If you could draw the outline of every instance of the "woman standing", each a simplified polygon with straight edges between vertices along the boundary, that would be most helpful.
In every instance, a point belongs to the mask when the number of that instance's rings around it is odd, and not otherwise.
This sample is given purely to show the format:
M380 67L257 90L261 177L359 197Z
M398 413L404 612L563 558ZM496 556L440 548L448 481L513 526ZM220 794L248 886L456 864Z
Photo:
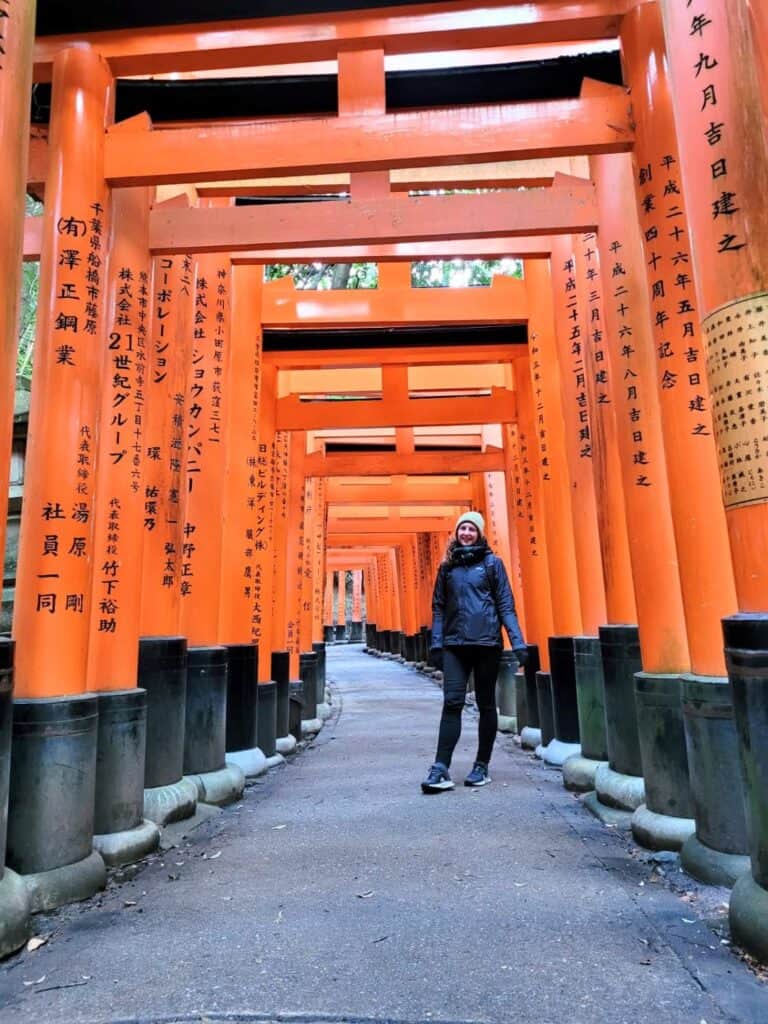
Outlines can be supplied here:
M423 793L435 793L454 788L449 772L451 759L461 731L461 718L469 675L473 671L476 701L479 712L478 748L474 766L464 781L466 786L479 787L491 782L488 767L497 730L496 683L502 648L502 626L506 629L515 657L524 666L528 656L515 611L514 601L506 570L500 558L493 554L484 535L484 519L478 511L467 511L457 521L455 535L439 568L434 588L431 662L443 672L443 706L435 761L421 786Z

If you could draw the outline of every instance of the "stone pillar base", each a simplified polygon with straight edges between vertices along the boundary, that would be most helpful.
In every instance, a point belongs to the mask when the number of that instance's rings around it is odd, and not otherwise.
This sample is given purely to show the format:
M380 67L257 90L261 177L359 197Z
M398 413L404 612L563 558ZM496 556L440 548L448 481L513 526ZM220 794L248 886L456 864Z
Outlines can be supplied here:
M522 729L520 735L521 747L528 750L533 750L541 744L541 729L527 726Z
M511 733L513 734L517 732L517 717L499 714L498 717L498 731L504 733Z
M120 866L135 863L157 848L160 838L160 831L156 823L146 819L134 828L106 834L95 835L93 839L94 848L102 857L107 866Z
M562 765L564 787L568 790L574 792L587 793L594 790L595 784L595 775L598 768L608 762L590 759L579 754L575 754L567 759Z
M750 871L750 858L746 855L725 853L711 848L705 844L694 834L686 840L681 850L681 865L689 875L705 884L721 886L732 888L740 877Z
M248 749L229 752L226 753L226 762L233 764L240 768L246 779L257 777L267 771L267 758L258 746Z
M601 803L621 811L634 812L645 800L645 791L644 780L641 776L627 775L615 771L605 764L597 770L595 778L595 788L597 796Z
M283 755L279 753L277 753L267 758L266 762L267 766L267 769L270 769L284 763L285 759Z
M145 789L144 794L143 814L144 818L162 826L191 817L195 812L197 801L197 786L186 778L181 778L178 782L156 787Z
M585 794L581 799L582 805L604 824L613 826L626 831L631 829L632 814L627 811L619 810L602 803L599 799L597 793L593 791Z
M656 850L679 851L689 837L695 833L695 819L665 815L652 811L643 803L632 814L631 829L636 842L647 849Z
M302 737L310 737L314 736L322 729L323 721L320 717L318 717L311 719L303 719L301 722L301 731Z
M22 877L6 867L3 876L0 880L0 958L9 955L25 944L30 935L30 918L32 910L29 892Z
M295 737L290 734L276 739L276 751L284 756L295 752L297 745Z
M330 716L332 712L332 708L331 704L327 702L317 704L317 711L318 717L324 722Z
M29 895L31 911L35 913L52 910L69 903L76 902L89 898L106 885L106 870L104 862L100 854L94 850L89 856L72 864L37 873L21 876Z
M243 793L245 784L245 776L242 770L237 764L227 762L222 769L214 771L184 776L196 786L197 792L197 798L199 802L216 806L225 806L240 799Z
M755 881L750 872L741 876L736 883L731 894L729 909L729 919L732 940L763 962L768 962L768 892Z
M543 759L548 766L561 768L568 758L581 753L581 747L579 743L567 743L555 738L544 748L543 755Z

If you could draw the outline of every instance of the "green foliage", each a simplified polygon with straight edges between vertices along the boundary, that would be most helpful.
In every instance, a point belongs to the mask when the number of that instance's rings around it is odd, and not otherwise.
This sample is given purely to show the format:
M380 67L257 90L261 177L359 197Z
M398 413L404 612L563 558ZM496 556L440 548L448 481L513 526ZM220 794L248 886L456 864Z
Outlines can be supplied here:
M32 262L23 264L20 302L19 329L17 357L17 386L28 390L30 386L39 290L39 262ZM43 208L41 204L27 195L25 206L25 211L28 216L41 216Z
M265 266L265 281L273 280L292 275L297 288L310 290L349 289L376 288L378 281L378 268L376 263L326 264L317 262L310 264L273 264Z
M412 287L476 287L489 286L495 274L522 278L522 264L519 260L507 258L499 260L426 260L412 263ZM298 289L311 290L376 288L378 283L378 267L376 263L326 264L317 262L310 264L273 264L265 266L265 280L275 280L291 275Z

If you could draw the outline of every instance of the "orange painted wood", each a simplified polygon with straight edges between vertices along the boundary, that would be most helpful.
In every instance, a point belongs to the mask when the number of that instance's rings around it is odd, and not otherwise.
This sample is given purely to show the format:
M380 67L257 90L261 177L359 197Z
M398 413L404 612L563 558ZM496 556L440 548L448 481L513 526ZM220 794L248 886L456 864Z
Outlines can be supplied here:
M498 277L490 287L454 289L442 288L380 287L376 289L314 291L295 289L288 278L267 285L264 290L263 321L266 327L280 329L298 326L329 327L362 324L372 327L418 324L461 323L518 323L527 319L528 309L523 284L519 279Z
M187 433L187 413L185 398L191 366L196 267L192 256L188 254L174 257L157 257L153 262L152 315L146 388L146 414L144 427L143 500L144 534L140 626L142 635L173 635L178 633L185 505L187 485L185 470Z
M392 477L390 478L378 478L365 485L357 479L349 480L329 480L327 489L328 501L335 505L348 503L357 504L430 504L443 505L454 502L471 501L471 485L462 477L437 479L430 477Z
M354 570L352 577L352 619L355 621L362 621L362 573L358 570Z
M280 120L221 127L198 127L174 130L154 129L147 144L138 149L130 133L108 137L105 158L105 176L112 185L159 184L313 172L392 170L400 167L482 162L629 151L634 140L626 98L618 96L495 105L369 116Z
M611 388L611 370L607 353L609 338L605 320L596 235L591 233L579 237L576 241L574 257L579 301L587 332L587 343L584 349L587 370L586 387L590 416L590 426L593 457L598 529L605 590L606 615L609 623L635 624L637 616L625 512L624 489L618 445L615 409Z
M376 476L395 474L409 474L420 475L432 473L440 475L499 470L504 470L504 457L501 451L483 452L447 452L416 452L412 454L388 453L332 454L313 453L307 457L307 471L317 476L338 477L369 475Z
M517 543L511 543L506 488L504 474L500 472L484 473L478 480L482 489L482 497L477 506L484 510L486 526L485 532L492 550L503 560L513 590L519 622L522 630L525 631L525 608L524 599L520 586L520 567ZM488 429L487 434L494 433L494 440L501 442L501 427ZM509 648L509 638L503 633L503 646Z
M752 37L756 25L766 23L751 20L749 4L729 0L700 11L664 2L665 30L682 174L690 230L698 309L706 342L708 319L712 317L710 375L716 363L723 368L711 383L716 401L713 415L739 607L745 612L768 609L768 537L765 489L760 483L768 470L768 454L760 438L764 433L762 420L755 445L755 429L748 420L741 421L738 414L721 419L730 389L752 390L756 373L765 374L763 313L768 289L768 208L763 200L768 188L768 136L764 127L768 100L762 88L763 61L755 61L755 52L764 46L764 39ZM751 330L740 308L724 308L750 296L759 296ZM737 362L728 356L737 312L739 357ZM744 488L741 472L756 482ZM722 308L723 316L712 316Z
M462 47L508 46L557 41L614 38L626 3L621 0L593 0L575 5L568 0L521 5L486 0L481 6L477 2L453 4L448 11L442 3L379 11L334 12L291 18L256 19L233 22L97 32L86 36L109 60L116 74L123 76L248 67L335 59L338 52L351 46L385 46L389 54L436 52ZM62 47L84 38L80 35L40 37L35 48L35 81L50 80L53 57Z
M466 259L547 258L551 250L551 236L547 235L475 238L458 238L454 240L435 240L364 244L358 243L341 246L319 242L315 246L298 248L287 247L280 250L280 259L286 262L305 263L320 261L345 263L369 261L383 263L387 262L461 258ZM273 249L252 249L232 254L233 262L273 263L276 257ZM30 235L28 251L25 232L25 259L34 258L34 238Z
M510 344L504 340L508 333L502 328L499 332L499 341L463 347L449 346L410 347L406 346L390 349L379 349L369 355L354 349L334 351L333 367L347 367L401 365L427 367L447 363L456 365L507 362L510 356ZM297 350L293 351L272 351L264 354L265 363L292 370L326 368L329 364L328 353L324 351Z
M668 483L654 359L653 341L643 255L633 191L631 158L626 155L594 159L592 168L598 188L602 229L598 242L603 282L605 286L605 314L609 337L617 340L608 347L618 428L618 440L623 475L626 512L638 618L643 669L648 672L682 672L690 667Z
M538 469L538 452L530 362L527 354L514 359L514 382L519 404L519 413L516 427L506 426L505 455L510 509L517 540L521 569L521 578L526 627L525 640L538 645L541 651L547 650L548 638L553 633L550 581L540 475Z
M720 619L738 610L725 513L723 506L712 419L712 398L707 385L706 362L692 275L684 270L690 266L691 245L669 83L661 14L656 5L645 5L630 14L623 25L622 44L632 90L637 134L634 173L650 300L652 331L671 501L692 670L703 675L725 675Z
M181 598L179 628L191 646L216 644L219 636L219 608L222 586L221 580L223 528L220 500L211 500L212 495L220 496L225 488L227 415L231 403L229 370L231 346L231 268L225 255L211 254L200 258L197 264L191 364L186 394L187 420L185 451L186 489L184 535L180 560Z
M108 193L103 180L103 144L105 123L111 117L113 85L107 64L88 48L63 51L56 62L50 136L50 176L44 220L36 342L14 616L16 648L16 693L22 697L43 697L81 693L85 688L92 547L92 523L97 443L98 387L105 334L104 312L105 260L108 248Z
M262 362L261 396L259 411L259 439L257 463L257 475L256 510L254 520L255 553L254 570L254 604L252 626L252 634L259 647L258 676L259 683L269 681L271 677L271 655L273 648L272 632L273 608L273 579L276 547L274 529L276 510L277 477L276 466L276 443L274 425L274 410L277 374L274 367Z
M230 367L228 385L228 409L225 445L225 472L219 508L222 519L221 581L218 620L218 643L240 644L254 641L254 611L257 603L256 586L256 521L259 490L259 422L262 340L260 313L263 276L260 268L239 266L232 269L231 295Z
M335 617L337 626L346 626L346 605L347 585L346 570L341 570L336 573L336 615Z
M107 344L103 346L100 378L96 483L92 525L93 568L86 682L89 691L129 689L137 685L145 502L143 468L145 449L144 431L152 333L153 292L152 269L148 246L150 189L119 190L113 195L112 212L113 227L106 287Z
M325 574L324 602L323 607L323 624L329 626L333 625L333 571L330 571Z
M322 642L324 638L324 583L327 560L325 530L325 513L327 481L321 478L311 478L313 483L313 496L314 516L311 559L312 585L312 611L311 638L312 642Z
M289 614L289 595L287 589L287 552L289 541L290 516L289 511L289 485L291 437L286 431L276 430L274 437L274 462L272 468L275 492L272 526L272 585L271 602L272 608L271 631L272 651L283 651L287 649L287 638Z
M242 206L224 210L158 208L152 215L150 248L157 254L183 251L206 252L233 252L264 249L355 244L360 245L468 238L530 236L593 230L597 224L592 185L580 184L571 187L503 192L383 198L379 196L315 204L310 218L306 203L287 203L270 206ZM356 130L363 130L366 119ZM204 148L202 139L196 144Z
M26 245L26 226L24 214L24 201L28 162L26 141L29 131L29 96L31 85L32 51L34 36L34 5L22 3L0 6L4 16L0 21L0 163L3 185L0 195L0 223L3 227L0 240L0 386L0 485L7 491L9 476L15 387L22 252ZM5 551L6 517L5 513L0 518L0 551ZM36 218L38 231L42 229L42 218Z
M561 401L565 430L565 453L570 477L574 543L580 600L582 627L586 635L596 636L600 625L605 624L607 615L604 579L600 545L593 455L591 413L587 387L588 365L587 361L588 329L579 300L574 252L574 239L570 236L561 236L554 241L550 266L556 342L555 355L559 364L561 387Z
M300 432L289 435L287 478L286 530L284 546L276 551L276 574L282 572L285 590L285 601L284 648L289 651L291 679L299 678L299 654L302 650L300 635L306 524L305 514L306 486L304 466L305 438Z
M425 425L443 425L512 422L516 416L514 392L501 388L492 388L488 397L454 399L414 399L346 402L328 401L302 402L296 395L278 399L276 406L276 420L279 429L294 430L317 430L330 428Z
M549 268L544 262L526 262L524 271L532 314L530 325L530 369L538 448L540 482L546 534L554 633L560 635L580 635L582 628L571 501L571 486L565 448L565 431L563 419ZM540 652L543 670L548 666L548 652L544 648Z

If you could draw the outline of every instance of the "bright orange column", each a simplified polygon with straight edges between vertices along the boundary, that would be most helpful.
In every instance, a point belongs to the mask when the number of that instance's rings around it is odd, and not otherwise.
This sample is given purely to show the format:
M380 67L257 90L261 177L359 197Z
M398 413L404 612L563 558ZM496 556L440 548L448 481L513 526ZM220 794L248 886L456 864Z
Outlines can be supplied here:
M701 322L723 499L726 510L739 608L744 612L768 609L768 524L765 517L768 498L768 446L764 443L768 413L764 411L765 387L760 383L766 373L765 322L768 294L768 135L766 124L768 98L760 89L765 57L758 63L754 55L765 48L765 39L751 36L757 24L765 27L765 13L750 19L750 4L733 0L695 6L665 1L662 6L679 147L680 167L690 230L690 262L678 269L695 279L696 319Z
M635 177L650 299L657 375L673 516L692 667L693 671L705 675L725 675L720 620L738 609L726 521L722 501L709 391L691 263L691 249L669 84L661 14L656 5L643 5L626 16L622 26L623 51L631 88L636 126Z
M537 644L541 652L547 649L549 636L553 633L550 581L540 488L541 484L537 466L533 399L530 364L527 353L513 359L514 379L518 411L518 421L515 430L504 445L508 468L507 478L514 490L514 520L518 536L526 629L524 636L527 642Z
M312 606L311 641L315 643L324 642L324 590L326 555L325 514L327 487L325 478L313 478L313 499L314 511L313 530L311 542Z
M16 694L24 698L82 693L85 685L89 614L90 569L94 555L91 536L96 455L99 378L103 353L105 268L109 197L103 178L104 131L112 113L113 80L106 63L88 47L62 50L55 59L45 212L43 219L39 302L14 618L16 649Z
M575 256L577 288L585 329L586 342L583 349L586 369L586 389L590 415L590 429L599 539L604 579L607 622L611 624L635 624L637 616L624 501L624 490L619 453L612 375L607 349L609 340L603 310L604 304L599 271L599 257L595 234L587 234L577 240Z
M353 621L360 622L362 619L362 574L360 570L354 570L352 574L352 617Z
M182 549L180 559L181 598L179 630L193 646L216 644L218 638L219 604L221 593L222 523L220 503L211 496L220 496L224 489L226 462L226 414L229 404L230 310L230 260L221 254L200 256L197 267L191 368L187 386L186 493Z
M483 474L484 496L484 506L486 510L486 535L492 548L505 564L514 594L518 619L525 637L525 605L520 586L520 573L519 556L513 559L508 516L506 483L503 472L491 472ZM497 425L483 428L483 437L486 442L501 448L501 428ZM509 638L503 633L503 646L509 648ZM516 543L514 555L518 555Z
M3 226L0 244L0 408L4 411L0 417L0 486L7 488L12 437L18 321L27 174L29 126L29 100L32 76L32 52L34 39L35 7L34 3L14 3L0 8L4 15L0 20L0 161L3 186L0 192L0 222ZM6 518L5 513L0 518L0 552L5 550Z
M322 506L318 504L320 493L320 478L307 477L305 481L304 526L304 548L301 585L301 603L299 633L300 648L302 652L311 652L313 641L323 638L316 635L315 618L320 619L315 606L317 600L322 613L322 588L317 585L322 583L322 569L323 553L322 538L319 534L319 526L322 522Z
M323 626L333 627L333 599L334 577L333 571L325 573L325 583L323 607Z
M141 635L171 636L178 632L182 550L184 542L184 502L186 495L185 459L187 418L185 398L191 362L195 288L195 262L189 254L158 258L153 261L153 300L147 376L145 381L146 411L144 428L143 497L143 516L144 534L140 626Z
M289 517L289 499L288 495L290 435L284 431L277 431L274 438L272 471L274 475L274 509L272 523L272 615L271 634L273 651L283 651L287 650L288 597L286 589L286 553L288 541Z
M563 235L552 238L551 270L558 358L561 384L562 408L565 425L565 450L571 484L574 541L583 631L586 635L595 636L600 625L605 624L607 613L598 524L591 415L588 386L587 330L579 300L573 237Z
M254 643L254 624L256 547L255 522L257 512L259 419L262 343L261 316L262 267L252 265L237 265L232 267L231 300L230 362L227 400L228 408L225 453L225 475L220 510L222 522L221 579L218 621L218 642L225 644Z
M551 282L548 264L545 260L525 261L524 273L530 313L529 326L530 367L533 393L541 488L547 544L554 633L558 635L581 635L582 629L568 466L565 451L565 431L561 408L560 381L556 351L555 327L553 319ZM542 670L548 671L548 644L544 644L540 650Z
M254 607L252 621L252 634L259 647L258 682L268 682L271 677L274 577L274 528L277 494L277 449L274 426L274 407L276 395L276 368L272 365L265 365L262 370L257 469L256 510L254 520L255 561L254 574Z
M597 186L601 229L598 243L602 280L606 291L604 311L610 340L608 347L618 428L618 438L624 484L625 502L637 608L643 670L652 673L677 673L690 668L660 417L646 281L633 192L631 156L622 154L592 158L592 167Z
M286 523L285 544L277 549L277 572L281 570L285 588L285 648L290 654L290 678L295 679L299 677L300 631L304 553L305 509L305 484L304 461L306 440L304 432L295 432L289 435Z
M337 593L336 616L336 623L337 627L341 627L339 633L343 632L343 628L346 624L346 570L340 570L337 574Z
M113 229L108 272L106 278L108 340L102 353L95 498L92 528L93 566L87 672L88 690L132 689L137 684L144 528L143 455L153 293L149 247L149 214L152 191L146 188L116 190L112 206Z

